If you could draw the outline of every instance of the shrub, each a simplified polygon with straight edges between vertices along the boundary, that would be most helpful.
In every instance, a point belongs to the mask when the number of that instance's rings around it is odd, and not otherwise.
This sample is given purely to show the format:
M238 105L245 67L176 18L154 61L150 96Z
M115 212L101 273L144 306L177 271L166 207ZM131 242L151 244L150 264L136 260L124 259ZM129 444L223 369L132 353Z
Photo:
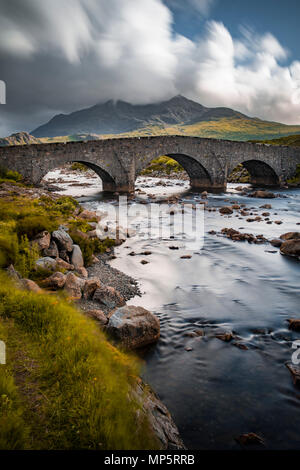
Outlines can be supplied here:
M115 245L115 241L108 238L102 241L97 238L93 239L88 239L81 237L78 233L74 231L70 231L70 235L73 240L76 244L80 246L83 255L84 263L87 267L91 263L93 254L97 254L104 253L106 249L111 247Z
M171 158L166 156L162 156L158 158L157 158L152 161L148 167L141 172L141 175L148 175L152 173L153 172L159 172L168 174L168 175L173 172L177 173L180 172L184 171L184 169L178 162Z
M90 169L85 165L83 164L78 162L74 162L73 164L72 162L71 169L75 171L87 172Z
M55 230L58 226L58 223L54 221L51 217L47 215L42 214L40 215L30 215L23 218L17 221L16 226L16 232L19 237L25 235L31 240L39 233L46 230L46 231L51 232Z
M18 172L6 169L5 167L1 167L0 165L0 179L5 181L6 180L11 181L18 182L22 181L23 178Z

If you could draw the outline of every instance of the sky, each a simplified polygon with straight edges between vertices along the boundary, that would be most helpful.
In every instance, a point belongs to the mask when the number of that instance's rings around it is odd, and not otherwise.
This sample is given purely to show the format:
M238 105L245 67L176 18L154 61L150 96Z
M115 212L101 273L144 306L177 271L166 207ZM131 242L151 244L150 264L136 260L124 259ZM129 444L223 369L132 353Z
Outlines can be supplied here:
M3 82L6 86L6 104L0 104L0 136L5 136L15 132L32 130L59 113L67 113L113 99L121 99L136 104L142 104L166 100L179 93L208 107L227 106L251 116L291 124L300 124L300 32L299 28L300 0L126 0L0 0L0 103L4 101Z

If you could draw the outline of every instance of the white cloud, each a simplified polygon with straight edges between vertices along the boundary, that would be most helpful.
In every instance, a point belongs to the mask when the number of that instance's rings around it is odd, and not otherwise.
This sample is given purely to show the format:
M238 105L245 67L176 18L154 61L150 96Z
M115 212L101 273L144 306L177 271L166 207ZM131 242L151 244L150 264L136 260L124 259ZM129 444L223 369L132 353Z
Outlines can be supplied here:
M194 41L174 33L171 11L162 0L80 0L53 0L47 3L36 0L0 0L0 56L5 66L1 68L6 76L0 76L7 82L8 96L6 107L11 124L15 112L15 122L19 124L21 115L28 116L24 127L32 128L41 123L41 116L78 109L112 98L128 100L134 103L144 103L166 99L180 93L208 106L229 106L253 116L290 123L300 123L300 61L288 62L288 52L271 33L260 35L248 29L242 29L238 38L234 38L221 22L208 21L199 39ZM204 15L212 2L207 0L188 0Z

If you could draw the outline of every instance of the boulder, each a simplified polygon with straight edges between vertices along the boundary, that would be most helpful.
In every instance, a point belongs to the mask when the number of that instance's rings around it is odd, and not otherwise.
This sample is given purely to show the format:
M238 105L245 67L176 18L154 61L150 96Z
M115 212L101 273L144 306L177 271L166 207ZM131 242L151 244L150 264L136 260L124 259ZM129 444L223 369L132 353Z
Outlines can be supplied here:
M88 272L85 267L81 267L76 269L76 273L81 277L84 278L88 278Z
M57 261L54 259L50 257L42 257L37 260L35 264L37 268L55 270L57 265Z
M289 370L291 374L293 379L294 385L299 386L300 386L300 369L299 365L295 365L290 363L287 363L286 366Z
M86 299L91 299L93 296L96 290L100 288L101 286L101 282L98 280L100 279L92 278L85 281L83 292L83 298Z
M129 306L123 306L125 307L118 308L109 313L109 321L107 327L107 331L125 347L129 349L136 349L152 343L158 340L160 335L160 323L158 318L149 311L141 307Z
M38 246L41 251L49 248L51 237L50 233L46 231L44 231L40 233L33 239L33 242L37 243Z
M108 322L108 319L104 312L102 310L98 309L92 309L94 310L89 310L85 312L87 315L97 320L100 324L101 325L105 326Z
M110 310L125 305L125 301L121 294L114 288L110 286L106 286L102 285L98 288L97 288L93 296L93 300L98 302L104 305Z
M281 254L288 256L295 257L300 257L300 238L299 240L295 239L291 239L282 243L280 250Z
M69 234L62 228L60 228L52 233L52 239L54 240L58 247L59 251L61 251L72 252L73 246L73 241Z
M82 252L80 247L78 246L80 245L73 245L73 248L70 261L71 261L71 265L72 263L75 269L76 269L84 267L84 262Z
M300 240L300 233L298 232L289 232L280 236L280 239L283 240L287 241L288 240Z
M249 193L249 197L260 198L265 198L269 199L272 198L276 198L276 195L273 193L269 191L263 190L259 190L254 192L250 194Z
M59 253L57 245L54 241L55 240L51 240L51 241L48 248L45 248L43 251L43 255L46 257L50 257L55 258L59 257Z
M49 287L55 289L59 289L64 287L66 281L66 277L63 273L59 272L55 272L49 277L42 281L42 285L45 287Z
M288 319L289 325L289 329L295 331L300 331L300 319Z
M21 281L22 287L26 290L37 293L37 292L41 292L42 290L34 281L27 279L22 279Z
M282 240L278 239L272 239L270 242L271 245L277 248L280 248L283 242Z
M92 211L85 209L87 210L83 210L79 215L79 217L86 220L90 220L94 219L98 221L96 222L99 222L101 218L99 214L98 216L96 211Z
M66 276L66 280L65 282L64 289L70 297L71 297L75 300L81 299L82 295L82 290L84 286L85 281L84 281L78 277L73 273L69 272Z
M57 268L60 269L72 271L74 270L74 266L71 264L67 262L60 258L57 258L56 261Z
M155 393L151 390L149 386L145 385L142 380L138 380L137 384L131 392L134 398L141 406L139 412L139 417L145 417L150 424L151 428L158 439L160 450L184 450L185 447L178 430L168 410Z
M220 207L219 212L222 214L233 214L233 212L232 208L228 206L225 206L221 208Z
M15 280L15 281L19 281L21 279L21 275L15 269L13 265L12 264L7 267L6 271L9 277Z

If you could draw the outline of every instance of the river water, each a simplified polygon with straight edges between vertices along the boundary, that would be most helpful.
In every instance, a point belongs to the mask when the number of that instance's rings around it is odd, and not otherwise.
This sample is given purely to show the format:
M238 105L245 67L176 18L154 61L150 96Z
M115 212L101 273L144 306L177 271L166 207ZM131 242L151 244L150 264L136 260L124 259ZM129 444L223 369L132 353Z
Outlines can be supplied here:
M224 227L232 227L244 232L264 235L267 239L275 238L286 232L299 230L300 214L300 189L280 190L280 197L269 200L250 198L235 191L236 185L229 185L226 193L209 195L208 204L211 209L234 203L245 204L256 216L266 211L261 205L271 202L270 221L281 220L283 225L269 224L265 221L248 223L245 218L222 216L217 212L204 211L204 234L191 247L182 240L158 239L142 239L136 234L115 250L116 258L110 264L139 280L142 296L131 299L130 304L143 306L157 315L161 323L161 336L159 342L141 353L144 361L144 378L158 394L171 412L187 447L191 449L240 449L234 438L244 433L254 432L263 437L267 449L300 449L300 390L293 385L291 374L284 364L291 361L293 340L300 339L300 334L288 331L287 318L300 318L300 295L299 286L300 262L284 257L269 244L256 245L243 242L234 242L220 235L209 234L212 229L218 232ZM168 187L156 186L157 180L140 178L137 184L146 194L138 196L150 204L147 194L181 194L181 202L196 204L201 201L199 194L189 192L187 183L180 187L174 179ZM95 178L93 187L80 188L61 183L66 193L81 196L80 200L85 207L102 210L115 201L103 199L100 183ZM245 345L248 349L241 349L232 342L223 342L214 335L221 331L233 331L239 338L238 343ZM140 217L135 223L140 229L147 223ZM190 336L194 330L202 330L204 336ZM50 175L55 181L58 174L57 170ZM145 250L152 252L149 256L141 255ZM178 250L171 250L169 246L178 246ZM188 253L191 259L181 259ZM148 264L141 264L142 259L148 260ZM128 256L133 250L136 256ZM137 204L138 198L130 203Z

